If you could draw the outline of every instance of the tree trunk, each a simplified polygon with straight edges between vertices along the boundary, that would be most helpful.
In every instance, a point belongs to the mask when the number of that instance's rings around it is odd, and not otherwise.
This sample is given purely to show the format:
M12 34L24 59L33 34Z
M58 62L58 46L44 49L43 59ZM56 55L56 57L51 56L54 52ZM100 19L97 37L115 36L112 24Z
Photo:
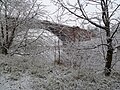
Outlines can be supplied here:
M1 47L1 53L5 55L9 54L8 53L8 49L4 47Z
M110 76L111 72L111 66L113 54L113 50L112 43L112 39L108 39L107 41L108 47L106 58L105 69L105 76Z
M5 44L4 42L3 45L0 41L0 54L2 54L7 55L8 53L8 49Z
M8 55L6 54L8 54L8 50L3 43L3 46L0 41L0 54Z

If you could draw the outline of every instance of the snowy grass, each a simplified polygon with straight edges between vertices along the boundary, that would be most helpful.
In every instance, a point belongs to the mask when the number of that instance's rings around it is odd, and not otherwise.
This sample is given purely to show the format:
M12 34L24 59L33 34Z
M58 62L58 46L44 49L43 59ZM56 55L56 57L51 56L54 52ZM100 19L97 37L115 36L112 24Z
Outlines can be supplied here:
M41 90L120 90L120 72L118 71L113 71L110 77L105 77L103 72L97 72L92 69L79 67L75 68L71 66L72 67L66 67L68 66L54 64L53 62L48 62L38 57L33 57L23 56L25 57L19 56L8 56L0 55L0 90Z
M54 58L55 54L54 47L52 47L48 49L43 52L36 55L37 52L41 50L45 48L46 47L42 48L41 47L34 50L29 50L30 54L31 55L26 56L16 55L12 56L6 55L8 56L0 55L0 90L120 90L120 79L119 60L112 70L112 73L110 77L105 77L103 71L104 71L104 67L105 61L103 56L101 52L101 47L93 49L90 48L93 47L98 44L100 44L99 39L94 40L90 41L80 42L74 43L69 43L69 45L65 47L60 47L61 51L60 52L60 58L58 54L58 51L56 51L56 58ZM54 60L61 60L62 64L57 64ZM119 58L116 59L116 55L114 55L114 58L113 65Z

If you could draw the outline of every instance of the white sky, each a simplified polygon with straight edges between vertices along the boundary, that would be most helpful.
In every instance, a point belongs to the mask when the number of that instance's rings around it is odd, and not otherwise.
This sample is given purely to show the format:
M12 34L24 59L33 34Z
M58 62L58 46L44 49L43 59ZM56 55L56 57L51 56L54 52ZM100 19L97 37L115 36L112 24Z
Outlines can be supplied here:
M57 14L51 14L56 11L57 8L57 6L56 6L52 3L51 0L39 0L42 1L42 3L47 6L46 9L47 11L50 12L50 15L49 15L52 18L53 21L55 21L55 22L63 23L66 24L66 23L63 22L66 21L68 19L68 20L71 19L74 20L75 18L74 16L63 16L60 22L58 21L58 19L56 18L58 13ZM91 5L90 7L86 9L86 11L93 12L93 11L95 12L99 10L94 8L94 6ZM79 23L79 21L76 22L76 21L72 21L67 23L68 25L72 25L72 26L77 25L81 27ZM69 1L69 2L72 2L72 4L74 4L76 0L63 0L66 1L66 2ZM117 2L117 4L120 4L120 0L112 0ZM117 17L119 15L120 16L120 12L117 13ZM48 18L45 19L50 20ZM83 1L83 0L80 0L80 1ZM93 16L95 16L95 14ZM111 7L112 8L112 6ZM84 0L85 1L85 0ZM113 8L114 9L114 8ZM93 13L92 13L93 14ZM48 16L47 17L48 17ZM101 16L100 16L101 17Z

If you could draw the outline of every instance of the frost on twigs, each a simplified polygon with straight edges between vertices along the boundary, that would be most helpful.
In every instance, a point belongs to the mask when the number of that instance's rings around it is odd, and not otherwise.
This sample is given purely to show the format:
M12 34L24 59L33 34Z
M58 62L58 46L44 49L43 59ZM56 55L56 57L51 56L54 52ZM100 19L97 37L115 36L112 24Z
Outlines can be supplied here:
M39 46L36 46L38 43L37 41L33 43L28 45L26 49L22 47L21 52L24 52L24 49L25 49L28 54L29 52L29 55L20 55L16 54L13 56L8 56L0 55L0 90L28 90L79 90L120 90L120 78L119 63L118 61L116 65L117 58L116 60L114 55L114 59L113 65L116 64L112 70L111 76L109 77L105 77L103 72L104 68L105 61L104 58L101 53L102 53L102 49L101 47L93 49L87 49L85 48L90 48L100 44L100 40L98 39L92 39L91 41L87 41L71 43L66 44L66 46L65 46L60 45L59 47L57 42L55 46L48 46L49 44L45 45L45 43L43 46L41 41L40 43L39 41ZM56 60L60 60L61 64L57 64L53 62Z
M117 71L112 72L111 76L106 78L103 73L96 71L92 70L94 69L85 68L79 67L81 68L66 67L58 65L54 65L54 64L43 60L38 57L40 56L38 56L35 58L28 56L30 57L25 56L27 57L13 56L15 57L0 56L0 78L0 89L3 90L9 90L13 89L18 90L56 90L81 90L87 90L85 89L92 90L97 90L95 89L102 90L119 90L120 88L120 72L115 72Z

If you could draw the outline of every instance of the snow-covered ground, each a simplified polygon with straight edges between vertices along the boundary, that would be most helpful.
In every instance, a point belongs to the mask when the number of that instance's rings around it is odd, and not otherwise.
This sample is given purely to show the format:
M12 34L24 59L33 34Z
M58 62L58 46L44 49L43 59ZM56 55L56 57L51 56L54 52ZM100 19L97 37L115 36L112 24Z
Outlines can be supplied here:
M39 59L36 57L24 57L16 56L10 57L12 56L6 56L0 55L0 90L120 90L120 72L118 71L112 71L112 73L110 77L105 77L102 71L97 72L91 69L87 68L77 67L78 68L63 66L65 65L57 65L52 62L48 62L40 58Z
M22 56L18 55L11 56L7 55L8 56L0 55L0 90L120 90L120 72L119 67L120 69L119 54L119 49L114 55L114 59L112 65L114 65L111 76L109 77L105 77L103 72L104 70L104 66L105 62L103 52L103 48L100 46L96 48L97 45L101 44L101 40L99 38L97 39L93 39L90 41L79 42L73 43L68 43L70 44L64 47L60 47L60 53L56 50L56 53L55 50L56 47L52 46L48 47L50 45L46 43L47 47L41 46L36 49L30 48L33 49L33 50L31 54L26 56ZM53 61L56 60L61 60L62 63L58 65ZM44 51L41 53L36 53L41 51L39 50ZM59 55L59 53L60 54L60 58Z

